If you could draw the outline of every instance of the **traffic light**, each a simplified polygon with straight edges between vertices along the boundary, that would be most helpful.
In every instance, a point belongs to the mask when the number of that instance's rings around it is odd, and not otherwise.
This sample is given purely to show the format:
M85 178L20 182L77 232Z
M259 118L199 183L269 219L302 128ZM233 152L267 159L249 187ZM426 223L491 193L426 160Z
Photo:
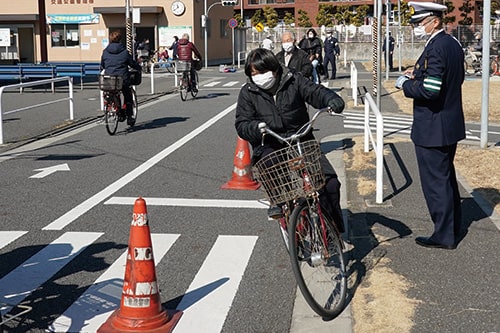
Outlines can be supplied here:
M237 4L237 0L222 0L222 6L235 6Z

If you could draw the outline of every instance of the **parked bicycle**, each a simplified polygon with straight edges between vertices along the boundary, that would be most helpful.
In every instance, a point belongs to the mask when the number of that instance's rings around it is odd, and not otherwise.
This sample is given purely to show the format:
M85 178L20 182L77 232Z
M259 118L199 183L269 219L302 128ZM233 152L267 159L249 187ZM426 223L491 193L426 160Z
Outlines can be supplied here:
M126 118L126 106L123 101L124 101L121 91L123 83L123 77L116 75L107 75L101 74L99 77L99 88L103 91L104 109L104 115L107 132L111 135L115 134L118 126L118 122L123 122ZM134 126L138 115L138 106L136 92L134 86L131 86L131 90L133 103L132 107L133 113L133 121L129 123L130 127Z
M482 51L478 50L473 47L469 46L470 47L464 48L464 62L465 74L468 75L476 74L479 75L482 73ZM498 55L490 55L489 72L490 75L500 75L499 68Z
M192 84L191 69L192 63L187 61L176 60L176 69L178 73L182 72L182 75L180 79L179 85L179 89L180 95L182 101L186 101L188 93L189 91L194 99L198 95L198 87L199 79L197 71L194 72L195 78L195 85Z
M347 279L346 266L344 260L344 245L339 232L334 222L320 204L319 192L325 183L325 177L320 164L321 153L319 143L315 140L301 142L300 138L307 134L320 114L327 112L336 115L328 107L317 111L309 122L300 128L297 133L285 138L274 132L264 123L258 124L263 137L268 134L287 144L286 148L277 150L259 160L254 167L254 174L263 186L271 205L280 205L283 211L283 217L279 220L280 232L290 255L292 268L298 285L306 301L315 312L326 319L332 319L339 315L345 306L347 294Z

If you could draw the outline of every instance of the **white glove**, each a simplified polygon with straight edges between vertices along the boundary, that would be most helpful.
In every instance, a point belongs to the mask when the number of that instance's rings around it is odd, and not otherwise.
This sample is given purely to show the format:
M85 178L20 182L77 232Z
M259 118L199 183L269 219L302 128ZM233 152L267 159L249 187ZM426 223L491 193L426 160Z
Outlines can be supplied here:
M399 76L396 81L395 86L397 89L401 89L404 83L405 82L410 79L410 77L406 75L401 75L403 76Z

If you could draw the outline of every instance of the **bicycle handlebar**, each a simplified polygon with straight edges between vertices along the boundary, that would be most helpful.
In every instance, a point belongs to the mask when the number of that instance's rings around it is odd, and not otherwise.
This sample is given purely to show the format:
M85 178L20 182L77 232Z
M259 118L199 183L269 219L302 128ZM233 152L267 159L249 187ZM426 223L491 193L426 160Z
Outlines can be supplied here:
M331 116L335 116L344 117L342 114L336 113L329 107L317 110L309 122L305 123L302 127L298 129L296 133L288 137L283 137L278 134L269 128L265 122L258 123L258 127L262 135L262 146L264 143L265 134L269 134L274 137L280 141L289 145L293 142L296 141L307 134L311 129L314 123L319 116L323 113L328 112Z

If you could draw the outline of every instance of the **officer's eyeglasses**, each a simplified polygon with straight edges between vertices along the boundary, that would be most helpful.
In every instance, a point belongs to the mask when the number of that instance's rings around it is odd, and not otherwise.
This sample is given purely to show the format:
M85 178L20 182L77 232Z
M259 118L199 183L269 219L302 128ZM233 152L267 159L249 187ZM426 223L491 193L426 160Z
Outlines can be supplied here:
M424 20L420 21L421 22L414 23L412 24L413 28L415 28L419 26L425 26L431 22L435 21L433 20L435 19L431 19L424 23Z

